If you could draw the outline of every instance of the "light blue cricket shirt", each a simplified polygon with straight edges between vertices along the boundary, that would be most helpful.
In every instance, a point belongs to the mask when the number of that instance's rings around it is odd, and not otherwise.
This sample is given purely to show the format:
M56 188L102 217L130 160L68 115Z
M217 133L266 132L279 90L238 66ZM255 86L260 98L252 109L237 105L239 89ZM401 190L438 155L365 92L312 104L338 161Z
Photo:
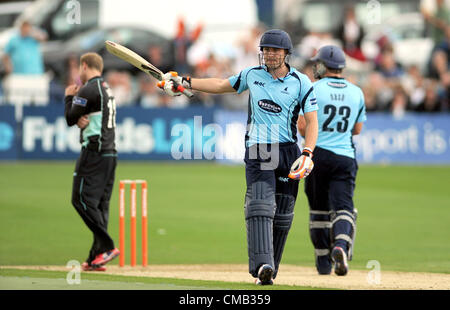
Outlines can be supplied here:
M289 72L285 77L274 79L271 74L267 71L265 66L257 66L244 69L238 74L229 78L230 85L239 93L249 89L248 116L246 138L246 147L256 144L268 144L292 142L297 142L297 121L300 110L304 113L306 113L318 110L315 93L312 83L307 76L290 67Z

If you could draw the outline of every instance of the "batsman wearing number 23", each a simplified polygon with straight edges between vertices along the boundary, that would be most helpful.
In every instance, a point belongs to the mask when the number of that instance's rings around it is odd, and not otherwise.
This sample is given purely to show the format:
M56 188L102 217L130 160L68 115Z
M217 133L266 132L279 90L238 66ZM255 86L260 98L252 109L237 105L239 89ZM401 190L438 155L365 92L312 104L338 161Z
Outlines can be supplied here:
M330 274L334 263L334 272L341 277L348 273L348 262L352 257L356 231L356 221L357 213L353 203L353 195L358 166L355 157L355 148L352 141L352 136L360 133L366 117L366 113L363 93L361 89L343 78L341 74L345 66L345 56L343 51L337 46L328 45L320 48L316 55L312 58L314 78L319 80L313 84L316 91L319 108L318 114L319 128L319 134L314 152L315 168L305 181L305 191L308 198L310 209L310 237L315 249L316 268L319 274ZM305 134L305 119L300 115L298 122L298 128L301 135Z
M313 167L312 156L318 134L317 109L316 96L311 82L307 76L290 67L287 60L293 49L289 35L282 30L274 29L264 33L260 41L259 66L244 69L238 74L227 79L208 78L200 79L181 77L174 73L167 73L163 82L159 84L170 96L181 95L174 86L181 85L185 88L211 93L243 92L249 90L247 130L245 140L246 154L245 152L246 189L244 215L245 214L249 268L249 273L256 279L256 283L262 285L271 285L277 274L284 248L294 215L294 208L298 191L299 179L306 177ZM305 147L301 152L297 144L297 121L300 110L304 113L306 122Z
M84 222L93 234L93 243L87 259L82 265L84 271L104 271L106 263L118 256L119 252L107 231L109 215L109 204L113 188L117 158L117 154L115 146L115 116L116 112L114 98L108 85L101 76L103 68L103 61L100 55L93 53L88 53L81 56L80 61L80 76L83 86L71 85L66 88L65 97L65 116L68 126L78 125L81 130L80 141L82 146L80 156L77 161L73 178L72 203Z

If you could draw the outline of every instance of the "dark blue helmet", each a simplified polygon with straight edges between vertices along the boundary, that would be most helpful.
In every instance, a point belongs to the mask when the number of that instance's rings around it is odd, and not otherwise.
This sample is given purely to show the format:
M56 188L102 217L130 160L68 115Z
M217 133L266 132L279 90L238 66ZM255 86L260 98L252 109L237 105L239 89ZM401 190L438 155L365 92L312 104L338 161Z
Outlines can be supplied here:
M293 49L292 41L291 40L289 34L282 30L277 29L273 29L267 31L262 35L259 46L262 51L263 46L264 47L269 47L285 49L288 51L288 54L291 54Z
M336 69L343 69L346 64L345 55L341 48L337 46L332 45L328 45L320 48L315 56L311 58L311 61L321 61L327 68Z

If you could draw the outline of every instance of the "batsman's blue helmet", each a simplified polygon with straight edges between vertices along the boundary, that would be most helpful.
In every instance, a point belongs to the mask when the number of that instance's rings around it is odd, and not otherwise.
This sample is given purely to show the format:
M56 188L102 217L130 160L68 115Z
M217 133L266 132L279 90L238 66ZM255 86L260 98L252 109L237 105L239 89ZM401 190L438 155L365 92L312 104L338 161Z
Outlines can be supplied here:
M312 61L321 61L327 68L336 69L343 69L346 64L345 55L341 48L337 46L332 45L328 45L320 48L315 56L310 59Z
M289 34L282 30L277 29L273 29L267 31L262 35L259 46L262 51L263 46L264 47L269 47L285 49L288 51L288 55L292 53L293 47L291 39L289 35Z

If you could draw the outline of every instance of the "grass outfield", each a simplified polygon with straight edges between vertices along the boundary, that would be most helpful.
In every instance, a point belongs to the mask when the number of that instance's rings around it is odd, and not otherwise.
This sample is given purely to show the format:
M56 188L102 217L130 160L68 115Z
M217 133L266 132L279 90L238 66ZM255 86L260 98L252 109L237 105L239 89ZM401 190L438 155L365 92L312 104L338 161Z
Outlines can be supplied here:
M201 162L193 163L121 162L117 168L116 180L128 178L145 178L149 184L149 264L180 264L247 263L247 256L243 202L245 187L244 166L225 166ZM359 211L356 245L351 268L364 270L368 261L379 260L382 270L450 273L450 245L447 240L450 235L450 189L450 166L363 166L359 170L355 195L355 204ZM92 235L70 204L71 187L74 162L10 162L0 164L0 265L64 265L72 258L84 262L92 241ZM314 267L313 248L309 239L308 222L308 210L302 186L297 202L293 227L288 240L283 258L283 263ZM110 213L110 232L118 244L118 186L115 186Z

